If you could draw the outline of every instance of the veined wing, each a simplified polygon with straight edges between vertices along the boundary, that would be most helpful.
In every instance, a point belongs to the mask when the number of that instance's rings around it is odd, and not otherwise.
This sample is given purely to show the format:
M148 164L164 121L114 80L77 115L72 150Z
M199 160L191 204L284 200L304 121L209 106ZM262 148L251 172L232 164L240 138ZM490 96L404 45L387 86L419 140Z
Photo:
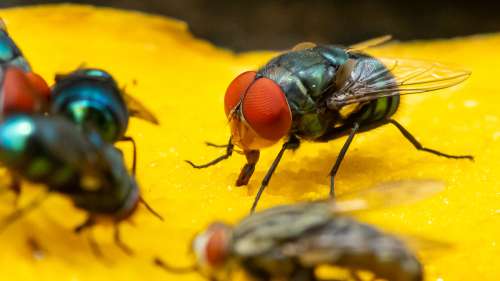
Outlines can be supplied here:
M379 46L384 44L388 42L392 39L392 35L384 35L375 38L369 39L365 41L354 44L348 47L347 50L349 52L357 51L361 51L370 48Z
M413 203L430 197L444 190L444 183L436 180L405 180L401 181L397 181L385 182L378 184L373 187L360 191L342 195L333 200L331 204L331 210L335 213L349 213L394 206Z
M327 103L330 108L339 108L345 105L369 101L384 97L398 95L414 94L430 92L451 87L459 84L464 81L470 76L471 72L466 70L456 68L435 62L402 59L376 58L362 55L358 58L350 59L339 71L340 76L336 78L339 89L332 94Z

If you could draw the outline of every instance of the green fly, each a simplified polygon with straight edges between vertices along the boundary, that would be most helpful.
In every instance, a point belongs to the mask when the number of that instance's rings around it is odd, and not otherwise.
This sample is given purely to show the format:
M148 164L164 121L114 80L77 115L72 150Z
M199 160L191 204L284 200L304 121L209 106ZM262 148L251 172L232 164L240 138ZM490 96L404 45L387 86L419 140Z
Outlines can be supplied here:
M132 169L135 174L137 158L136 145L134 139L130 136L125 135L128 125L130 117L137 117L157 125L159 123L156 117L139 101L128 94L120 88L111 74L103 70L94 68L80 68L68 74L60 74L56 76L56 82L52 90L50 109L50 114L60 115L66 117L84 131L95 130L105 142L114 143L118 141L129 141L133 146L133 154Z
M49 116L17 114L9 116L0 122L0 163L8 170L15 180L11 184L20 184L21 180L44 185L47 191L27 205L16 210L0 222L0 231L40 205L50 194L57 193L69 198L77 208L84 210L88 213L87 219L74 229L76 234L101 222L110 222L114 227L116 244L127 253L131 253L130 249L120 240L119 223L128 220L135 212L140 202L154 215L163 220L142 198L135 176L127 171L122 153L110 144L101 139L99 133L91 132L85 134L75 125L65 118L58 116ZM97 243L92 242L93 249L98 253Z
M424 93L451 87L461 83L470 76L470 72L446 66L438 63L412 60L375 58L363 52L364 49L381 44L390 39L389 35L361 43L347 48L328 45L318 45L311 43L301 43L291 50L272 59L257 71L247 71L236 77L228 86L225 96L225 110L231 129L231 136L224 155L204 165L197 165L187 160L194 168L206 168L230 157L234 150L235 145L241 148L247 159L247 163L242 169L236 184L239 186L247 184L253 173L260 154L260 149L269 147L285 137L285 142L264 178L256 196L251 211L255 209L262 193L269 182L285 151L297 149L302 141L327 142L344 136L348 136L330 172L330 195L335 196L334 178L347 151L355 135L391 123L419 150L448 158L474 160L471 155L452 155L425 147L406 129L392 117L397 111L401 95Z

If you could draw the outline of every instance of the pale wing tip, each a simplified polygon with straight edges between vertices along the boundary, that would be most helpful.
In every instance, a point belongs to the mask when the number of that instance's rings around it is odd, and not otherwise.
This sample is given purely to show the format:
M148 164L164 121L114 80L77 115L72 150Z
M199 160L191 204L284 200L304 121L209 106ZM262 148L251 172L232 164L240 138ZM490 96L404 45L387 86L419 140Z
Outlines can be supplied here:
M160 125L160 123L158 119L152 114L148 114L140 113L138 114L131 114L135 117L146 121L151 123L155 125Z
M409 180L392 181L379 184L382 185L388 185L394 186L398 188L403 188L409 191L418 191L428 193L437 193L441 192L445 190L445 184L442 180L428 179L413 179Z

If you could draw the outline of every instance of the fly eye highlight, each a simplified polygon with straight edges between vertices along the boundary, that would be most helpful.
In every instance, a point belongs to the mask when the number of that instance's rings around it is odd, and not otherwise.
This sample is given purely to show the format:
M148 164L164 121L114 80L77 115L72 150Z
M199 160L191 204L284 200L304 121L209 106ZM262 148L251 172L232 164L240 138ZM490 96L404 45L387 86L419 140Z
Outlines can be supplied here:
M254 131L262 138L272 141L277 141L286 135L290 130L292 123L292 115L285 95L280 86L275 82L268 78L259 78L249 88L243 100L242 106L242 110L245 120Z
M256 73L255 71L248 71L242 73L233 80L227 88L224 100L226 117L230 114L230 113L239 102L241 98L255 79Z

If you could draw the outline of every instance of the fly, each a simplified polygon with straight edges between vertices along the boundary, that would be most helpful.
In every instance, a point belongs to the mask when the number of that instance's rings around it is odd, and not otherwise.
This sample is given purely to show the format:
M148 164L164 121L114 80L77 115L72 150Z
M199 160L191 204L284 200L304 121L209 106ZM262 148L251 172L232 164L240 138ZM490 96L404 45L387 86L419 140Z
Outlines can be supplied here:
M264 177L251 208L251 213L256 209L257 204L286 150L295 150L299 148L301 141L326 142L348 136L330 171L330 197L335 195L334 179L345 155L356 134L388 124L393 124L416 149L447 158L474 160L472 155L452 155L425 147L402 125L392 117L397 111L401 95L425 93L452 87L465 81L470 75L469 71L455 69L438 63L400 59L375 58L362 52L366 48L381 44L390 39L389 35L377 38L346 48L328 45L318 45L311 43L301 43L292 50L275 57L257 71L247 71L236 77L227 88L224 101L226 114L231 128L231 136L227 145L225 154L204 165L199 165L186 161L195 168L206 168L230 157L234 150L234 146L240 147L247 158L247 162L241 171L236 183L237 186L246 185L253 174L261 150L285 139L284 144Z
M358 275L360 271L369 271L377 277L392 281L423 281L423 265L402 239L394 235L386 233L371 225L354 220L349 215L370 209L384 207L413 202L433 195L443 190L444 185L440 182L425 180L409 180L405 181L383 183L364 191L339 197L335 200L329 200L278 206L258 212L245 218L235 225L218 222L212 224L204 231L194 237L191 250L195 258L194 264L186 267L179 267L171 265L158 258L154 259L156 264L171 273L183 273L198 272L209 280L222 281L231 280L232 273L240 269L258 281L279 280L310 281L322 281L314 272L319 266L330 266L343 268L351 273L353 280L361 280ZM442 243L434 242L426 245L437 245ZM422 239L418 242L427 242Z

